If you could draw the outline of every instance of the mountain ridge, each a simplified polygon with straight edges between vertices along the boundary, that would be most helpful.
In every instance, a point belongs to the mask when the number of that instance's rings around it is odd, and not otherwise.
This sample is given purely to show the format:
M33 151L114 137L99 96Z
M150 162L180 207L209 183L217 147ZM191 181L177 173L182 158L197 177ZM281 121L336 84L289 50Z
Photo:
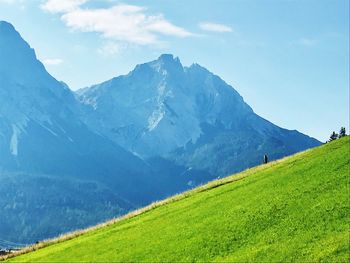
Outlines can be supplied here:
M248 136L260 138L260 142L250 147L262 148L260 155L271 152L271 158L275 159L284 156L270 151L276 146L263 146L268 137L275 138L286 153L290 154L320 144L317 140L298 132L281 128L257 115L236 90L219 77L198 64L193 64L189 67L183 67L179 59L170 54L163 54L158 59L147 63L140 64L127 74L113 78L105 82L78 91L77 95L81 102L87 106L83 118L89 127L105 135L113 141L146 160L156 157L160 157L188 167L193 165L176 157L181 151L186 155L181 159L191 159L196 153L189 154L185 148L193 148L198 149L217 139L225 133L233 138L243 136L242 132ZM224 176L232 172L242 170L260 162L256 155L254 162L242 166L237 162L233 162L237 169L227 167L220 171L214 167L209 173ZM198 170L205 160L195 165ZM197 141L206 141L203 146ZM239 151L234 150L233 154L239 155ZM219 155L219 148L214 154ZM206 152L207 157L213 152ZM219 160L218 165L222 165Z

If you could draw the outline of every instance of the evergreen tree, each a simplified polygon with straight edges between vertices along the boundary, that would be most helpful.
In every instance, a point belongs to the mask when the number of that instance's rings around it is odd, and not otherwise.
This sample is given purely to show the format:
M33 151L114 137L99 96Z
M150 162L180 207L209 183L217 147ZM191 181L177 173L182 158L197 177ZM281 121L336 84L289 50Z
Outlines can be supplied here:
M332 141L338 139L338 134L333 131L333 132L330 137L329 141Z
M341 138L345 136L346 136L346 131L345 127L341 127L339 134L339 138Z

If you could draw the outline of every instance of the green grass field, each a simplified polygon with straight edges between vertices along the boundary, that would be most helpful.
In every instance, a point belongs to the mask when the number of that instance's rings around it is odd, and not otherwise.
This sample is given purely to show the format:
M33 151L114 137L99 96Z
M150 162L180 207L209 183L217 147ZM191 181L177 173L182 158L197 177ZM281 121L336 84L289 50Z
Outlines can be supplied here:
M235 262L251 261L258 262L296 261L301 262L349 262L349 136L311 150L265 165L259 166L228 178L212 182L207 185L152 206L115 222L62 242L52 241L51 244L39 249L45 243L33 248L37 250L8 259L12 261L71 262L119 262L182 262L193 261L206 262L210 261Z

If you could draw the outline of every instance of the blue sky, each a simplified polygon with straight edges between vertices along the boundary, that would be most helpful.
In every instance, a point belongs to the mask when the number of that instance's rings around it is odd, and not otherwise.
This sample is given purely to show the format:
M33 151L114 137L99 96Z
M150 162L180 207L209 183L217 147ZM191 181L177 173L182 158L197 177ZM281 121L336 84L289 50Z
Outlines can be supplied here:
M338 131L341 125L349 129L349 0L343 0L146 0L31 0L0 0L0 20L10 21L35 50L40 60L44 62L49 72L58 79L66 82L73 90L101 82L121 74L126 74L137 64L156 59L161 53L171 53L179 57L184 65L190 65L195 61L221 77L235 88L253 108L256 113L284 128L296 129L325 142L332 130Z

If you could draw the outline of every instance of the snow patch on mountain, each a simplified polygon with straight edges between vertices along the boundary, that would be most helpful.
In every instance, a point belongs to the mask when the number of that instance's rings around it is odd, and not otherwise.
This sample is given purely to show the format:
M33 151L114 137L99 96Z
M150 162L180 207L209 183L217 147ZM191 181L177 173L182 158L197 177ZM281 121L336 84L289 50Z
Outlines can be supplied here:
M155 129L158 125L159 123L163 118L165 114L164 107L163 105L160 105L160 107L152 113L152 114L148 119L148 130L151 131Z
M10 140L10 151L12 155L17 156L18 154L18 137L20 133L20 130L14 125L12 125L13 133Z
M25 119L24 122L11 125L12 129L12 134L10 140L10 153L15 156L19 156L18 155L19 138L22 132L25 132L25 128L27 124L27 119Z

